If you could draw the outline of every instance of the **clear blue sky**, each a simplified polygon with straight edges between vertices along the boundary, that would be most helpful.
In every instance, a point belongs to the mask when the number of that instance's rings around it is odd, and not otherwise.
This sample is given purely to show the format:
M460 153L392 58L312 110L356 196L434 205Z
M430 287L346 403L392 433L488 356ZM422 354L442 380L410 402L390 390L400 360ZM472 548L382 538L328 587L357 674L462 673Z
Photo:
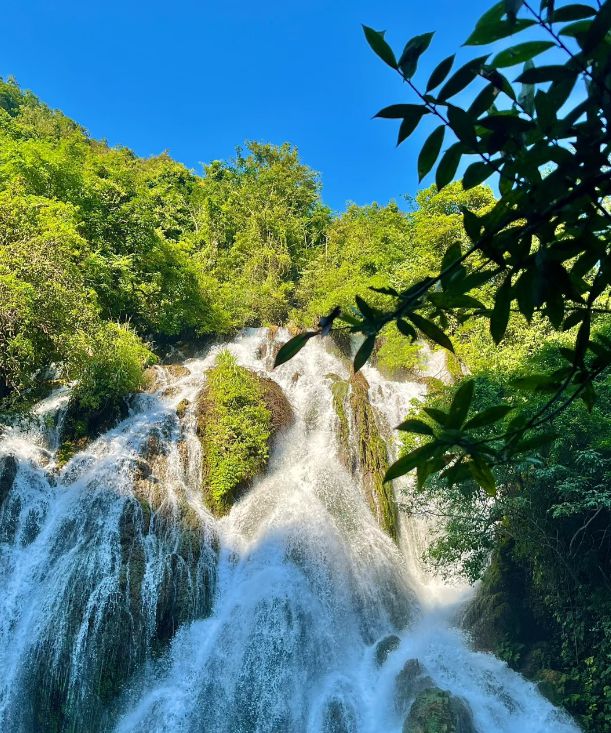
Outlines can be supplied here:
M199 172L201 162L232 156L235 146L249 139L280 143L288 140L298 147L304 161L322 174L324 199L334 208L341 209L349 199L360 204L396 198L419 189L415 169L421 135L395 148L396 122L370 119L380 107L408 99L408 93L393 72L374 56L365 43L360 23L388 30L387 38L396 49L414 34L437 30L424 72L459 46L491 1L416 0L284 0L230 0L118 1L21 0L4 4L0 75L13 75L19 83L82 124L92 136L130 147L143 157L166 150L175 158Z

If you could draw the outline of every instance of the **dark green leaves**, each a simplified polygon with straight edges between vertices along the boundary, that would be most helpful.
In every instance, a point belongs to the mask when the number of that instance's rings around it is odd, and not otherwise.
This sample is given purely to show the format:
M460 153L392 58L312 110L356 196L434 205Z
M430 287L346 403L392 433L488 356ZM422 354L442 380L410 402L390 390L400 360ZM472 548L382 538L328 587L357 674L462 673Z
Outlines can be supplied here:
M425 110L424 105L412 104L395 104L384 108L374 115L377 118L392 119L409 118L415 115L422 115Z
M388 470L384 478L385 482L390 481L407 473L417 467L420 463L441 452L439 446L433 442L420 447L411 452L394 463Z
M435 435L434 430L426 423L417 419L407 419L395 428L401 431L406 431L422 435L433 436Z
M288 361L292 358L304 347L308 340L317 334L317 332L306 332L299 334L291 339L281 347L276 356L274 363L274 368Z
M411 135L424 115L429 113L424 107L421 107L419 111L415 112L408 116L405 116L401 123L398 135L397 144L398 145Z
M438 190L442 189L454 179L459 164L462 156L465 151L462 142L457 142L450 146L443 155L436 170L436 185Z
M494 305L490 321L490 330L493 340L497 345L502 340L508 325L512 297L511 292L511 274L507 275L502 284L497 291Z
M554 42L549 41L530 41L508 48L496 55L492 61L493 66L499 68L512 66L529 60L549 49L555 46Z
M376 31L369 27L363 25L365 36L372 50L386 63L393 68L397 70L398 66L394 53L384 38L385 31Z
M554 10L553 15L553 22L565 22L576 21L592 17L596 12L593 7L582 4L572 4Z
M546 66L535 67L524 70L517 78L515 82L520 82L526 84L536 84L552 81L559 81L576 77L576 72L559 65L548 65Z
M428 47L434 34L432 33L427 33L417 36L408 41L399 60L398 65L401 72L405 79L410 79L415 74L419 58Z
M426 92L430 92L442 83L447 76L453 64L455 57L455 53L440 62L432 73L426 86Z
M469 61L453 74L440 90L437 99L443 102L466 88L481 71L488 57L488 54Z
M484 427L495 423L503 419L513 408L507 405L498 405L486 409L476 415L465 423L464 428L467 429L474 429Z
M503 20L502 17L506 9L504 2L500 2L484 15L477 24L474 30L465 43L468 46L488 44L515 34L525 29L534 26L536 21L529 19Z
M453 345L447 335L434 323L416 313L410 313L408 316L411 321L423 334L436 343L454 353Z
M466 170L463 177L463 186L465 190L472 188L480 184L488 178L494 171L494 167L487 163L476 161L469 166Z
M355 355L353 366L354 372L358 372L368 359L373 351L376 339L375 335L370 335L365 339Z
M449 412L449 416L447 425L451 428L458 428L462 427L468 413L474 394L474 381L470 379L462 382L455 395L452 401Z
M425 142L418 157L418 168L419 182L430 171L438 156L442 145L445 132L445 125L441 124L432 132Z

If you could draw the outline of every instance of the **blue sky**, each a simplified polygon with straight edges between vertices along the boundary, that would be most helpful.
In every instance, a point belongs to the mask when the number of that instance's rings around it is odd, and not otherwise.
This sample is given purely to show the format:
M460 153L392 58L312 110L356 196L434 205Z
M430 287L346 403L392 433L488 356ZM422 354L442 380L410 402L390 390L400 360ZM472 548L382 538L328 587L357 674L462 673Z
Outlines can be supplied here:
M232 156L235 146L249 139L279 143L286 141L296 144L304 161L322 174L324 201L338 210L347 202L382 202L417 192L416 157L426 129L396 149L396 122L370 119L383 105L408 100L410 96L393 72L374 56L363 38L361 23L388 30L387 38L396 49L417 32L438 31L422 66L424 74L465 40L478 17L490 6L489 0L415 2L411 0L320 0L198 1L116 0L82 2L22 0L4 4L3 13L4 34L0 59L0 76L11 75L49 104L81 123L92 136L130 147L143 157L166 150L174 157L199 172L201 162Z

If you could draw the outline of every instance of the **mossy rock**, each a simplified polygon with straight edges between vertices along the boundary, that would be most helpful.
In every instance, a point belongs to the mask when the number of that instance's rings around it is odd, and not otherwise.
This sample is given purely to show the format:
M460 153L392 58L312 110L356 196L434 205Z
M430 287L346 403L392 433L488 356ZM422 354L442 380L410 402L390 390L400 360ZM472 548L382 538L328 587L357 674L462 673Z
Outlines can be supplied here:
M9 493L14 483L17 472L18 464L16 458L11 454L0 459L0 508L1 508Z
M77 399L72 399L69 404L63 421L59 447L56 453L56 463L59 468L69 461L72 456L83 450L92 442L103 433L111 429L128 416L128 406L124 400L115 403L110 402L95 410L86 407Z
M382 666L386 661L389 655L400 646L400 638L395 634L384 637L376 646L375 653L375 658L377 666Z
M357 722L355 714L351 707L347 706L343 700L337 699L332 699L327 705L323 715L322 729L322 733L353 733L357 728Z
M448 692L435 687L420 691L417 696L403 725L403 733L478 733L474 727L470 710L464 701Z
M190 375L190 370L182 364L166 364L162 366L172 377L177 378L182 378Z
M188 399L185 398L180 401L176 407L177 416L181 419L185 416L188 407L190 403Z
M271 421L272 435L275 435L280 430L290 426L294 421L294 413L289 401L283 390L278 383L271 379L262 375L252 372L262 388L262 397L264 403L271 415Z
M267 464L271 440L278 431L292 422L293 413L289 403L281 388L272 380L239 365L229 351L222 351L217 357L215 364L208 372L206 386L196 401L197 432L202 444L203 489L209 507L218 515L226 514L234 503L250 486L254 478L262 472Z
M384 477L388 467L388 456L386 443L381 435L374 409L369 400L369 385L365 377L360 372L353 375L350 381L350 404L352 412L353 427L352 434L357 453L357 461L364 478L364 486L370 508L382 528L396 541L398 533L398 513L391 482L384 483Z
M420 663L417 659L408 659L401 670L398 674L395 680L394 700L395 710L400 714L404 714L408 711L410 702L415 699L416 695L428 688L435 687L430 677L425 675Z

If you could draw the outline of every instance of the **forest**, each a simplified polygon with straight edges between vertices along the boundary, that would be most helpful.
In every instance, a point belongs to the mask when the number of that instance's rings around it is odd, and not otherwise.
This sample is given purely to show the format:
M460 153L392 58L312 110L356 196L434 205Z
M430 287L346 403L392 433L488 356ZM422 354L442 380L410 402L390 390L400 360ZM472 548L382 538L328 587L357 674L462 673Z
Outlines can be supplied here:
M331 211L321 196L321 176L302 162L294 145L247 142L230 161L212 160L198 174L164 154L147 159L90 137L86 130L9 79L0 82L0 410L8 421L60 384L72 386L69 433L61 449L65 462L81 444L127 416L129 395L148 389L152 366L186 344L204 345L251 327L287 327L294 336L311 332L339 307L347 319L327 337L345 352L358 325L391 308L395 295L439 273L452 247L468 247L473 238L464 210L482 218L494 212L499 195L481 181L441 181L403 200ZM450 482L432 466L405 498L403 511L435 521L434 539L426 551L426 563L442 575L460 575L480 585L462 620L478 649L491 651L528 678L556 705L564 706L587 731L611 731L611 386L603 369L593 379L597 400L572 400L552 421L554 441L531 440L518 457L495 465L492 486L485 466L462 481ZM498 309L499 281L482 278L467 295L455 295L452 307L481 307L486 318L447 312L440 323L453 344L450 352L440 331L421 322L418 334L395 314L365 334L372 366L389 379L421 378L426 382L427 397L406 406L401 455L411 457L440 426L473 429L476 441L488 440L512 409L545 410L550 390L531 391L533 375L562 371L581 326L578 318L561 330L550 323L551 304L525 318L521 306L508 310L501 341L488 323ZM272 412L252 401L247 404L249 428L227 423L223 433L204 432L212 465L216 460L215 502L222 503L228 480L266 459ZM209 377L222 414L231 398L224 384L252 391L260 402L263 389L224 356ZM609 344L608 290L599 295L587 334ZM248 430L253 450L229 463L222 448L232 430ZM449 380L420 376L426 351L443 352ZM378 38L368 35L373 49L384 58ZM468 273L482 270L483 256ZM567 249L567 259L580 253Z

